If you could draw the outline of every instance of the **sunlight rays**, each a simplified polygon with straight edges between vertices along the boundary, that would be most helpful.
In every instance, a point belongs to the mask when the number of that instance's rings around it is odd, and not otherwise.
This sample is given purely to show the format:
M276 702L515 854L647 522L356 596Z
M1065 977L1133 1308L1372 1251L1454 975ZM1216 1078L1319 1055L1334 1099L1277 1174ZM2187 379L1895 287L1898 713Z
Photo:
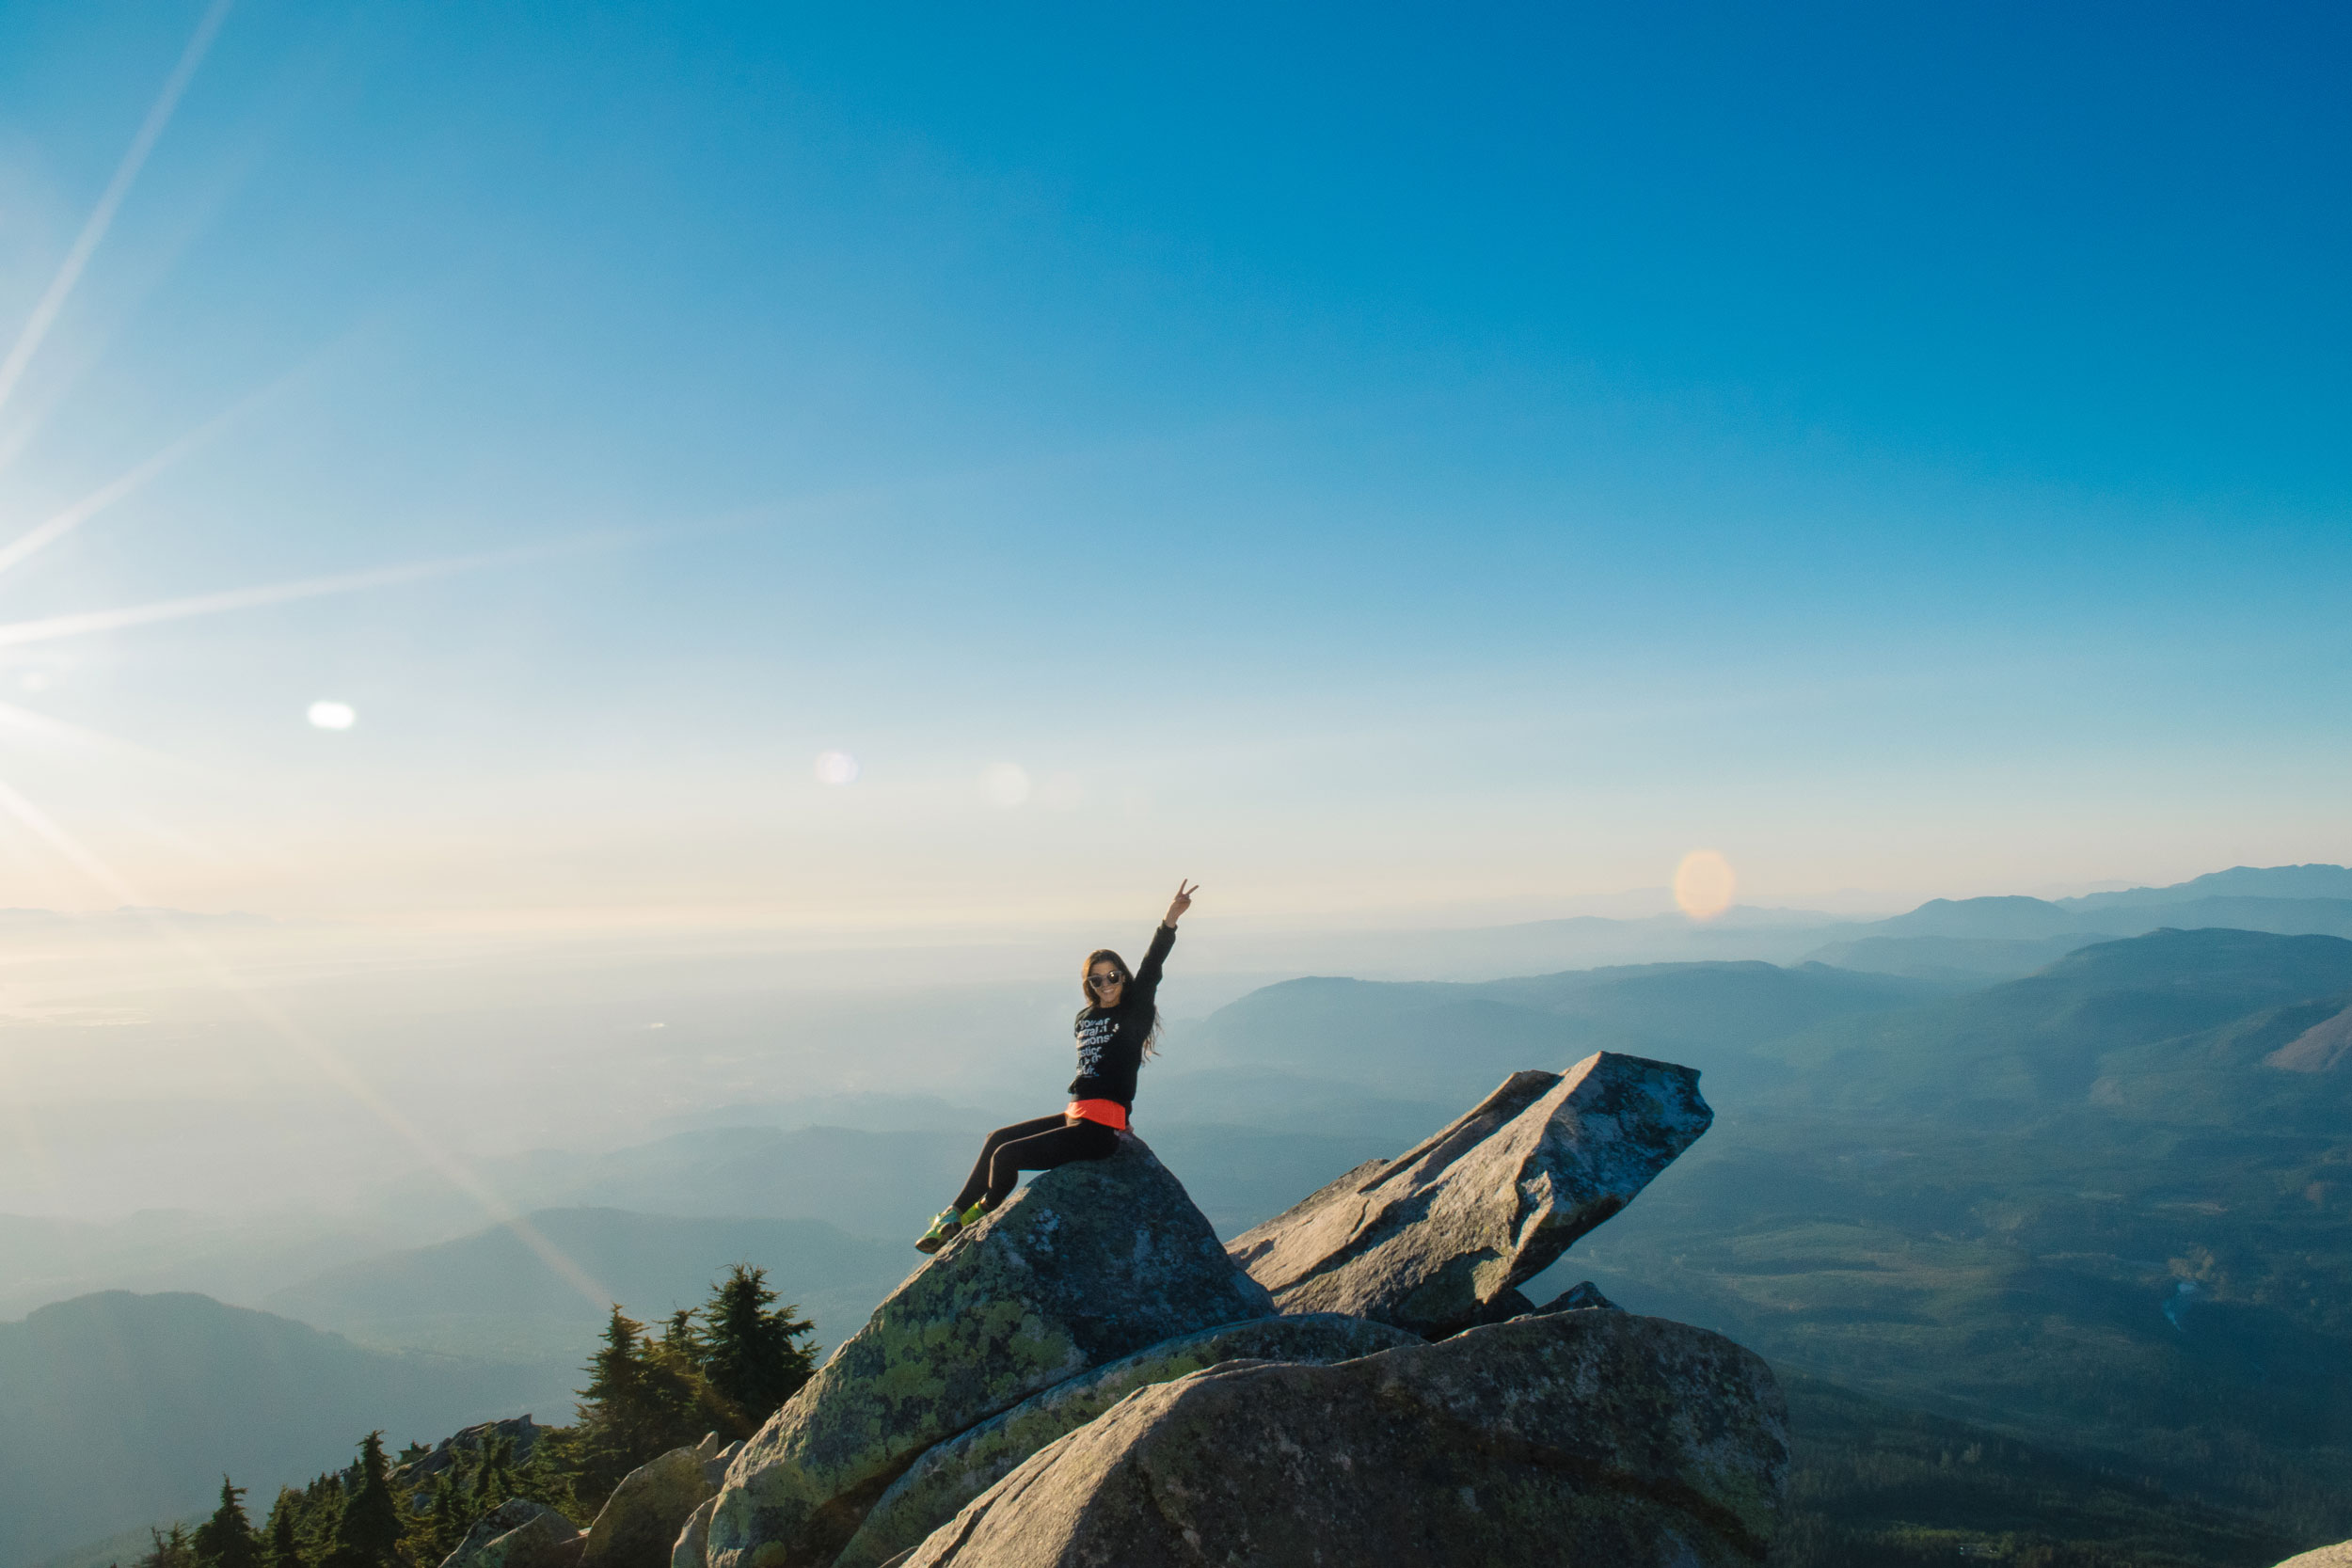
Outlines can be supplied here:
M601 1311L616 1299L461 1161L445 1150L328 1046L315 1039L240 981L230 969L163 911L151 906L113 869L4 780L0 780L0 814L16 821L137 916L160 938L195 964L275 1037L302 1055L403 1142L442 1178L479 1205L488 1219L509 1230L551 1270Z
M8 703L0 702L0 735L14 734L60 746L136 762L161 769L223 782L227 778L217 770Z
M302 372L299 368L248 396L19 536L0 548L0 576L6 575L26 560L139 490L164 471L210 442L229 425L274 395Z
M201 20L69 252L0 366L0 410L4 410L105 234L125 197L164 131L230 9L232 0L215 0Z
M462 1162L443 1148L329 1046L312 1037L241 980L230 966L166 912L150 905L121 876L13 785L0 779L0 818L11 820L136 916L161 940L231 998L268 1034L310 1064L410 1148L424 1164L520 1240L548 1268L599 1309L612 1304L612 1295ZM577 539L554 545L449 558L0 625L0 648L19 646L431 579L548 558L585 543ZM234 0L212 0L72 245L0 362L0 413L15 398L218 34ZM244 401L0 546L0 575L5 575L135 492L204 443L275 387ZM157 766L208 772L158 752L1 702L0 736L91 751ZM29 1106L23 1106L22 1145L28 1158L49 1169ZM0 448L0 462L23 447L23 436Z
M222 421L216 420L179 440L0 547L0 575L4 575L24 561L78 528L92 517L143 487L152 478L203 443Z
M17 646L192 617L202 616L425 580L542 559L579 546L573 543L435 560L347 574L262 585L112 610L72 613L0 626L0 646Z

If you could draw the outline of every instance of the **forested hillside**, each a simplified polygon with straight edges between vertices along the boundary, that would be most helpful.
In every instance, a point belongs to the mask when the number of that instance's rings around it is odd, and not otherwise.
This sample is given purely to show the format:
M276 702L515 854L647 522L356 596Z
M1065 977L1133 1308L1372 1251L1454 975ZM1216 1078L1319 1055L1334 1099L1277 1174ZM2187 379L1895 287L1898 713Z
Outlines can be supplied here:
M144 1296L111 1292L47 1306L0 1333L0 1562L24 1563L118 1530L183 1514L205 1504L226 1470L244 1477L299 1477L349 1449L356 1434L376 1428L406 1436L438 1435L472 1421L529 1409L558 1414L578 1376L569 1365L519 1366L370 1351L302 1323L187 1294Z

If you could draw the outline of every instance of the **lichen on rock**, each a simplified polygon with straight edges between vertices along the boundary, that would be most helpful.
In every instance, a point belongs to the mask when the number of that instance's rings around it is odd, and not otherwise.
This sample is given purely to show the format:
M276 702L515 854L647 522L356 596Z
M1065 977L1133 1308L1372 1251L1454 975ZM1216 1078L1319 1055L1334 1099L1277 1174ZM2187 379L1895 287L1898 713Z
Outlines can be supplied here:
M708 1525L708 1568L793 1568L828 1562L854 1532L872 1502L927 1449L1073 1375L1181 1335L1272 1314L1268 1294L1235 1265L1184 1190L1139 1140L1123 1135L1118 1153L1045 1173L917 1270L750 1441L732 1465Z

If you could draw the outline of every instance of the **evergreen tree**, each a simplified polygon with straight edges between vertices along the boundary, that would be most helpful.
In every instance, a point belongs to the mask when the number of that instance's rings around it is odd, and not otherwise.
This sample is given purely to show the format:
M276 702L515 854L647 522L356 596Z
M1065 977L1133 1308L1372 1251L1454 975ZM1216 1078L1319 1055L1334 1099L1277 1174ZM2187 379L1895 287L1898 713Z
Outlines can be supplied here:
M135 1560L134 1568L197 1568L195 1553L188 1534L182 1526L174 1524L167 1533L150 1528L153 1544L149 1552Z
M399 1568L398 1549L403 1532L400 1512L389 1482L389 1465L383 1449L380 1432L371 1432L362 1441L356 1485L351 1485L335 1529L333 1544L321 1568Z
M463 1498L455 1465L436 1474L426 1490L403 1539L404 1549L410 1561L422 1565L438 1563L458 1546L472 1523Z
M670 1449L694 1444L710 1428L711 1403L699 1370L660 1343L644 1339L642 1325L613 1307L602 1345L589 1363L590 1384L580 1391L580 1421L562 1440L557 1457L570 1473L579 1505L593 1512L629 1471Z
M659 1341L660 1347L663 1352L690 1365L699 1365L705 1347L694 1321L695 1314L691 1308L681 1308L673 1312Z
M302 1494L281 1488L269 1515L265 1528L268 1544L264 1558L266 1568L309 1568L309 1560L300 1549L297 1528L303 1503Z
M583 1509L575 1488L575 1479L561 1439L565 1433L553 1431L534 1446L528 1459L513 1471L514 1495L552 1509L583 1527L594 1518L594 1510Z
M513 1438L494 1432L485 1435L478 1461L473 1469L466 1511L470 1521L481 1517L518 1495L513 1458Z
M731 1436L748 1437L813 1374L815 1350L801 1341L815 1329L811 1323L798 1317L795 1304L771 1310L778 1293L764 1285L764 1270L738 1262L713 1288L712 1297L702 1312L706 1327L701 1337L699 1365L711 1388L730 1406L736 1418Z
M344 1489L339 1478L331 1473L322 1473L306 1488L296 1525L303 1560L310 1564L322 1564L332 1555L344 1504Z
M260 1568L261 1549L241 1501L246 1489L235 1487L224 1474L219 1505L215 1513L194 1532L190 1543L200 1568Z

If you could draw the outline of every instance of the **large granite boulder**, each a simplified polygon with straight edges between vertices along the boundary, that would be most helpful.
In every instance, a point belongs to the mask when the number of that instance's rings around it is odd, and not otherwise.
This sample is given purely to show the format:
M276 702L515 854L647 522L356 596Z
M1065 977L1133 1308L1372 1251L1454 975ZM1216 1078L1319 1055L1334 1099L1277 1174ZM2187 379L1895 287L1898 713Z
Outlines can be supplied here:
M708 1568L794 1568L828 1562L849 1539L875 1500L925 1449L1072 1376L1175 1337L1273 1313L1268 1293L1236 1267L1182 1186L1139 1141L1123 1134L1118 1153L1045 1173L918 1269L749 1442L731 1467L707 1528Z
M883 1494L835 1561L834 1568L878 1568L923 1540L1037 1450L1104 1414L1136 1388L1167 1382L1221 1363L1242 1359L1321 1364L1352 1359L1420 1340L1404 1331L1362 1319L1319 1314L1267 1319L1174 1338L1055 1386L929 1450Z
M1601 1052L1562 1073L1516 1072L1476 1108L1413 1149L1391 1161L1367 1163L1236 1240L1229 1250L1288 1312L1337 1312L1377 1319L1433 1338L1530 1309L1515 1287L1554 1262L1572 1242L1616 1213L1706 1130L1712 1118L1691 1068Z
M442 1561L441 1568L576 1568L586 1537L562 1514L538 1503L517 1498L507 1500L477 1522L457 1547Z
M699 1446L670 1450L630 1472L617 1486L588 1528L580 1568L668 1568L682 1528L704 1502L714 1499L739 1444L723 1444L717 1433L707 1434Z
M1200 1565L1383 1564L1407 1568L1504 1568L1521 1564L1606 1564L1613 1568L1745 1568L1762 1560L1777 1526L1788 1459L1785 1406L1768 1367L1755 1354L1701 1329L1615 1311L1580 1310L1511 1322L1333 1366L1239 1362L1137 1391L1104 1416L1041 1449L926 1540L903 1568L1197 1568Z

